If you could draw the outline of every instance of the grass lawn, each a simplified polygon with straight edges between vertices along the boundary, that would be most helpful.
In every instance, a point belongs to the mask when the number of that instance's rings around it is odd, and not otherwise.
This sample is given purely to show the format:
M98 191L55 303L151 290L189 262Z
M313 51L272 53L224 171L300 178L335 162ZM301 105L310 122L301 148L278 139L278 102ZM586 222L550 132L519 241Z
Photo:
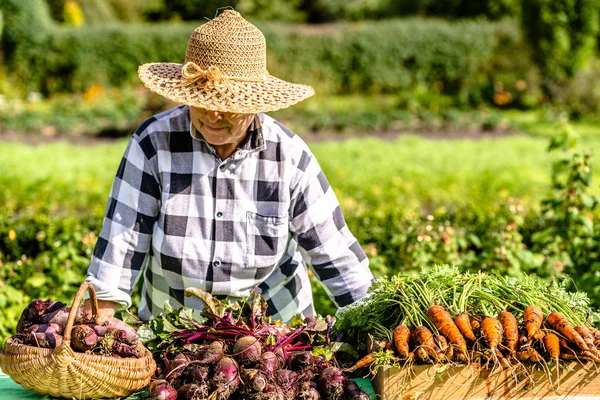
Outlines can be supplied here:
M521 111L511 110L503 112L503 116L515 126L528 133L533 135L549 137L555 134L559 123L550 121L546 121L543 112L539 111ZM575 121L570 123L582 138L595 137L600 137L600 123L592 121Z

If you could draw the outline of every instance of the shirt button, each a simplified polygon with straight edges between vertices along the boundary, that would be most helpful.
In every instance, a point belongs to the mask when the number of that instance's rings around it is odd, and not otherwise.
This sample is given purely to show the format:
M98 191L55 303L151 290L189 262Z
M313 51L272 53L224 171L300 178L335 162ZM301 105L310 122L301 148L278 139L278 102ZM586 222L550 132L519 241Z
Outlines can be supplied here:
M213 266L215 267L219 267L221 264L222 263L218 260L216 260L213 262Z
M225 170L225 165L223 164L219 166L219 168L221 171Z
M221 218L223 215L223 213L221 212L217 212L216 216L217 218Z

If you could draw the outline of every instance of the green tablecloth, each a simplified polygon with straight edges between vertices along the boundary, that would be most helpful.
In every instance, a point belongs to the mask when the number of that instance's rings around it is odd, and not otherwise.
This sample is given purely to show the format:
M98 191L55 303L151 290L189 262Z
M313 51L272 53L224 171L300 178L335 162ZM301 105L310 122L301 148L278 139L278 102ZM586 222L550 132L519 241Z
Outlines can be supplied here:
M40 400L53 399L50 397L41 395L29 390L25 389L20 385L11 380L8 376L4 374L0 370L0 400L20 400L33 399ZM354 379L361 389L367 393L370 396L371 400L376 400L376 396L371 382L369 379L359 378Z
M34 399L38 400L47 399L51 398L47 396L43 396L32 391L28 390L24 388L20 385L11 380L9 376L6 375L0 371L0 399L5 400L17 400Z

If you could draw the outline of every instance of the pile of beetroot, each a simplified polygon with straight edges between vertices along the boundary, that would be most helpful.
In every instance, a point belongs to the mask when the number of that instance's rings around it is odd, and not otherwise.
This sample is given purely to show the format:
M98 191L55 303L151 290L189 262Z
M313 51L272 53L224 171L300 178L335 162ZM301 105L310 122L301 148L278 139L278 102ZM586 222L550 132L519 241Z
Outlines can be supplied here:
M139 358L140 354L136 347L139 342L136 331L126 323L115 318L107 318L99 325L89 318L82 308L77 310L77 315L71 333L71 347L78 352L103 355L119 358L134 357ZM14 341L27 345L53 349L63 344L63 338L70 310L64 303L49 299L47 300L34 300L24 309L17 325L17 334L12 337Z
M197 289L187 289L186 295L199 297L205 305L201 317L193 317L192 310L181 308L177 310L169 309L138 330L147 347L152 350L158 365L156 378L149 387L150 398L158 400L195 400L206 399L217 400L238 399L273 400L294 399L369 400L368 395L361 391L354 381L346 376L339 366L333 351L336 343L330 341L333 318L297 318L286 325L278 321L273 322L265 315L266 304L260 295L253 293L251 298L240 303L221 302L207 293Z

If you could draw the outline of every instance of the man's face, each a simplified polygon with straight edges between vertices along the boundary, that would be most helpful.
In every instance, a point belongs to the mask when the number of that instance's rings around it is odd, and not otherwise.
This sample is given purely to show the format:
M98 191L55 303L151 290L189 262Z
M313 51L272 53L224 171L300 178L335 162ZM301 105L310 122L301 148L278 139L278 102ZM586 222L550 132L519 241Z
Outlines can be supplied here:
M255 114L244 114L212 111L196 107L190 107L190 114L193 125L202 135L207 142L215 146L230 144L238 145L244 138Z

